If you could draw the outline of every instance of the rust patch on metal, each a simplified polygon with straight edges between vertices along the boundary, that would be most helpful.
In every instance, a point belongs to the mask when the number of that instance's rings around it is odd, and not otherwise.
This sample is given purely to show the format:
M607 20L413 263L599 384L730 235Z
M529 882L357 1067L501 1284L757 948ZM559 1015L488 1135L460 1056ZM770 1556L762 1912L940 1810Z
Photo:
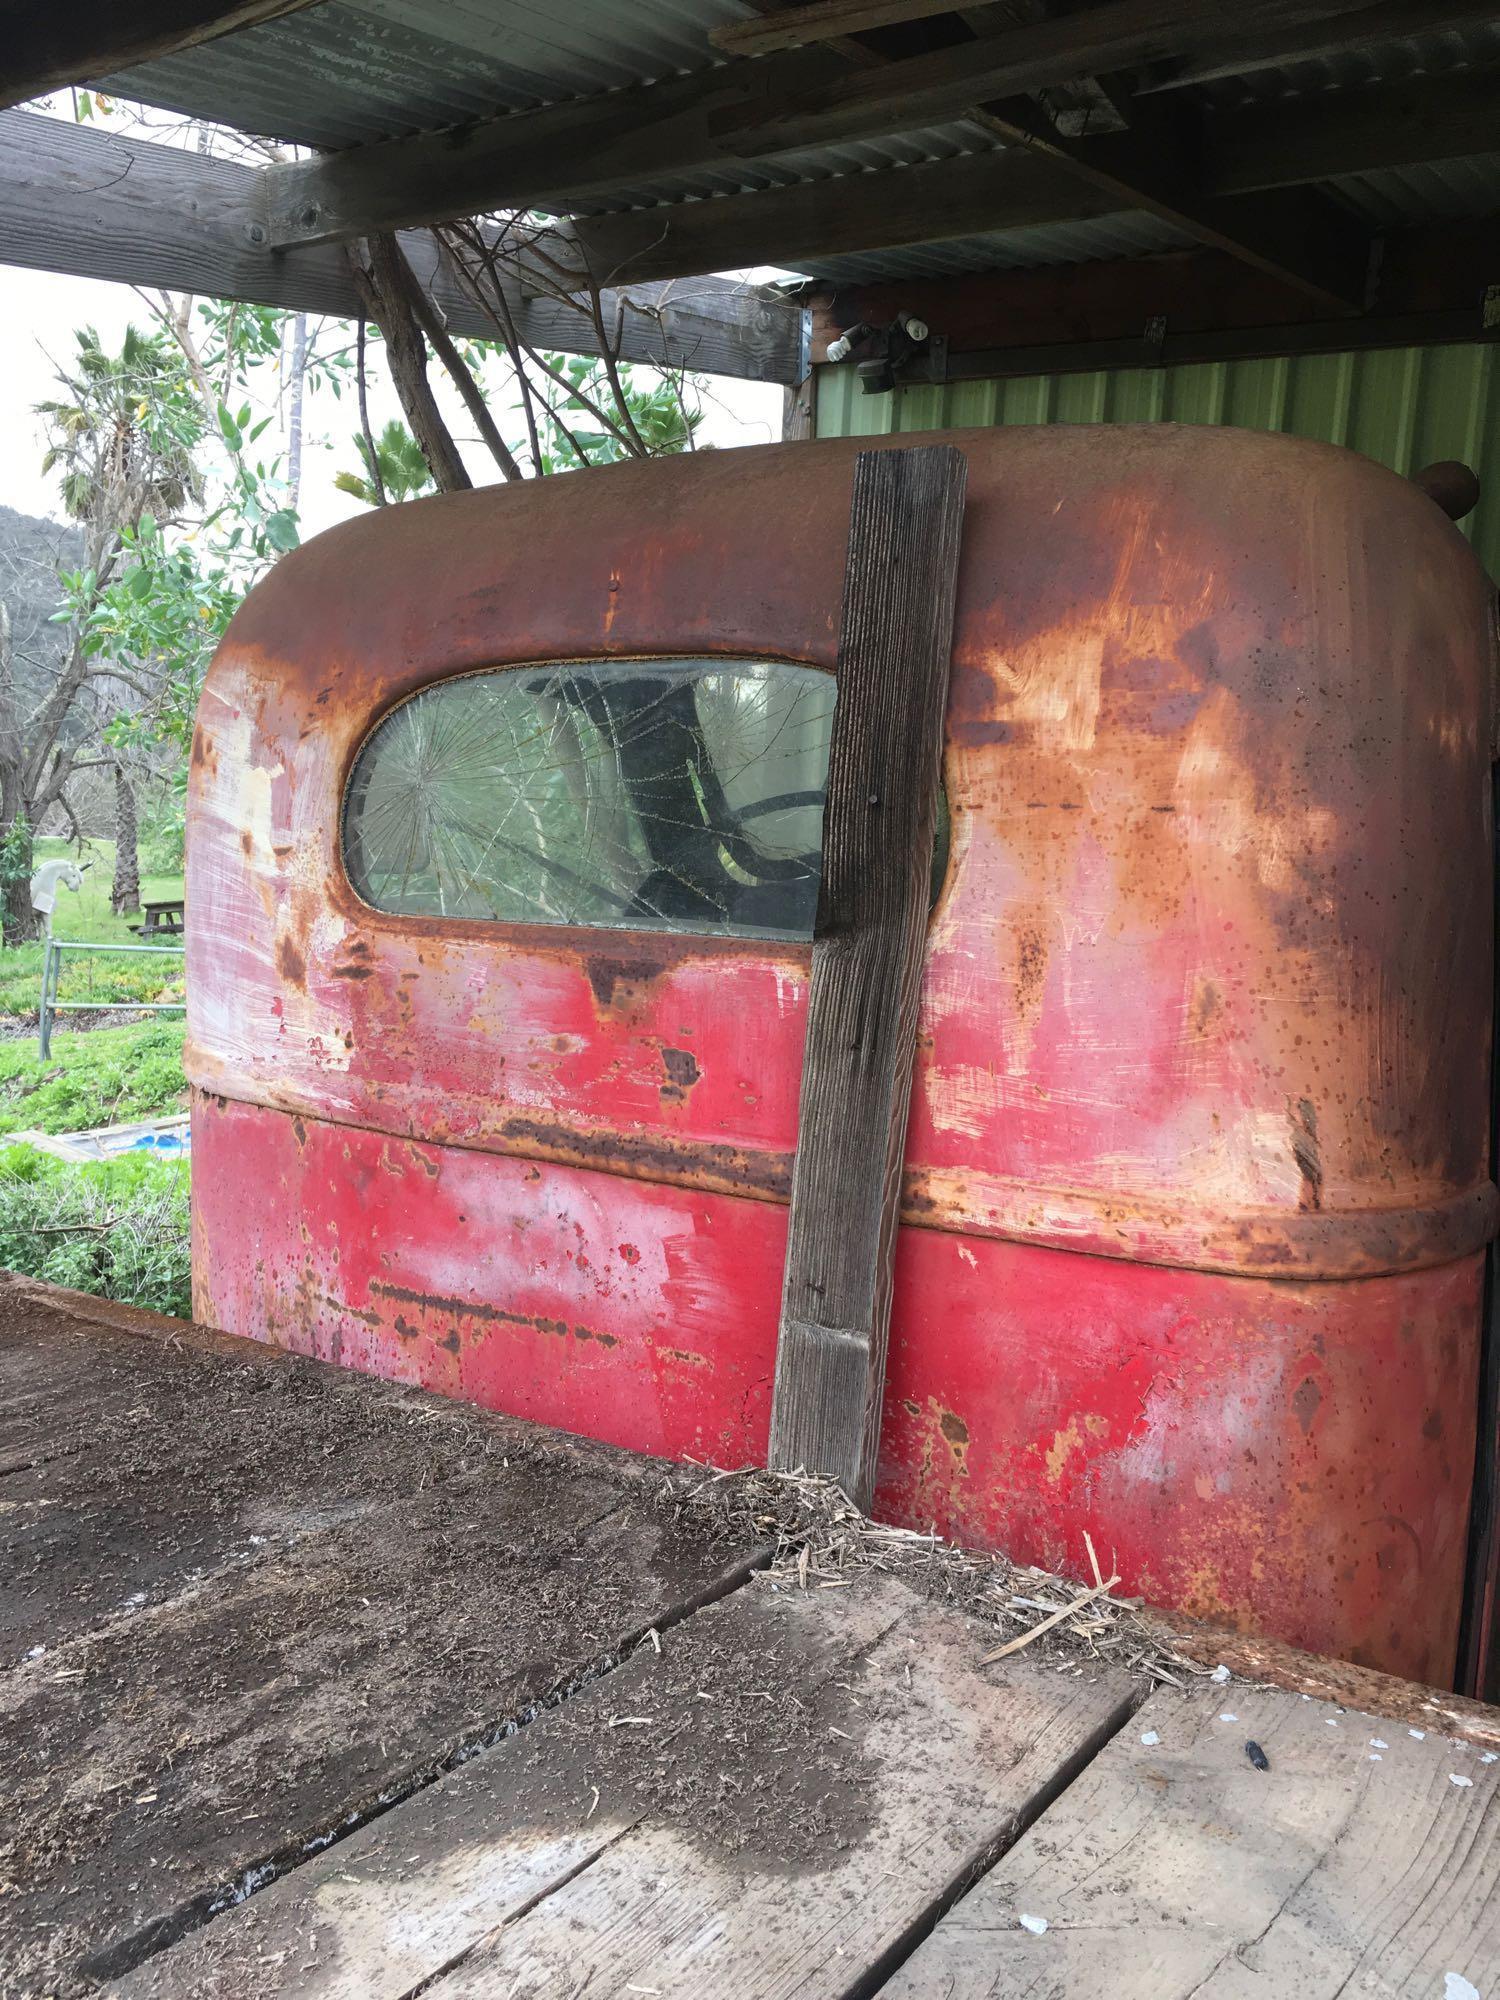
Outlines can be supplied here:
M949 1448L956 1470L960 1476L968 1477L967 1457L970 1440L967 1424L954 1411L943 1409L939 1416L939 1429Z
M664 969L662 962L650 962L639 959L625 960L591 954L584 959L583 967L596 1003L601 1009L610 1009L618 1003L624 1005L638 1002L645 997L645 990Z
M667 1080L659 1092L664 1102L683 1102L701 1075L699 1065L690 1051L673 1047L663 1047L661 1057Z
M576 1323L571 1327L572 1336L577 1340L596 1343L606 1349L614 1348L620 1344L618 1336L588 1326L582 1323Z
M276 960L278 971L287 983L299 989L305 988L306 976L306 963L304 955L290 937L283 935L278 941L276 949Z
M513 1117L500 1126L500 1137L540 1158L562 1164L587 1166L628 1176L658 1177L708 1189L775 1199L789 1199L791 1180L791 1155L756 1151L717 1143L678 1142L655 1132L624 1133L609 1131L589 1132L539 1119Z
M1022 926L1017 939L1016 998L1017 1011L1024 1020L1034 1014L1041 1000L1048 959L1047 943L1041 925L1034 920Z
M529 1328L557 1335L565 1335L569 1330L566 1323L539 1315L519 1314L478 1301L467 1301L454 1297L426 1293L372 1278L368 1287L371 1293L430 1312L455 1318L466 1317L490 1324L505 1324ZM413 1332L417 1330L403 1327L398 1317L395 1330Z
M1321 1387L1312 1376L1307 1376L1299 1385L1292 1397L1292 1407L1303 1436L1309 1435L1323 1399Z
M1319 1148L1316 1109L1309 1099L1303 1097L1289 1113L1293 1156L1303 1184L1298 1207L1304 1211L1316 1211L1322 1208L1323 1170Z

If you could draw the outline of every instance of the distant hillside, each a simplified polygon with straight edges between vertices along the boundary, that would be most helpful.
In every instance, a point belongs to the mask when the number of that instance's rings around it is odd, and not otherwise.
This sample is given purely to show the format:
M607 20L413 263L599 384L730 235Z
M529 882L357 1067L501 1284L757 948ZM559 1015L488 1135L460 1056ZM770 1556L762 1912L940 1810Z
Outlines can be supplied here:
M17 678L24 708L31 709L58 672L65 650L64 628L47 622L60 605L57 568L75 569L82 561L83 539L78 527L33 517L0 504L0 593L11 614Z

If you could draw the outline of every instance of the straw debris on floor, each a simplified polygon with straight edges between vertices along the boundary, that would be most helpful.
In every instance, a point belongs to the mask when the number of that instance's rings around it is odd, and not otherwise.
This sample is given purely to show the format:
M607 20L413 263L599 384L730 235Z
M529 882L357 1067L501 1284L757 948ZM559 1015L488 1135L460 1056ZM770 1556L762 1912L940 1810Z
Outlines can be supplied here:
M777 1583L824 1590L844 1588L858 1576L879 1572L895 1576L930 1599L994 1627L1000 1643L979 1662L988 1665L1023 1651L1064 1671L1099 1662L1122 1668L1147 1682L1182 1688L1205 1678L1228 1678L1227 1671L1179 1654L1157 1621L1143 1611L1142 1599L1116 1595L1120 1580L1112 1564L1106 1577L1091 1538L1085 1536L1094 1575L1093 1585L1083 1588L1038 1568L963 1549L940 1536L878 1523L861 1514L835 1484L822 1478L754 1469L723 1472L705 1466L701 1482L680 1495L678 1503L694 1514L706 1510L769 1549L768 1576Z

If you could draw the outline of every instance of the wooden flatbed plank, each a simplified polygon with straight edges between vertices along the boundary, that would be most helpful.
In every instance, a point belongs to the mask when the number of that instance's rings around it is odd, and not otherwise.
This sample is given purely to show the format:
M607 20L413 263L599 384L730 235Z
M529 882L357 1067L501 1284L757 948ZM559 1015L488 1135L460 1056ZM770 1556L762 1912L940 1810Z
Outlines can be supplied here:
M974 1624L921 1602L907 1586L886 1580L803 1594L756 1585L679 1630L677 1661L644 1657L631 1711L652 1719L628 1725L638 1773L625 1796L651 1796L656 1810L563 1887L490 1939L430 1991L433 2000L488 2000L642 1989L673 2000L839 2000L858 1991L973 1871L985 1864L1130 1714L1135 1694L1125 1678L1102 1668L1082 1678L1020 1666L1003 1675L977 1671L983 1638ZM799 1646L814 1656L801 1674L801 1699L762 1701L768 1661Z
M0 1991L13 1994L83 1991L83 1969L116 1970L196 1918L250 1873L292 1856L411 1784L616 1650L623 1640L740 1581L748 1560L733 1537L679 1518L666 1468L186 1327L150 1353L162 1398L119 1452L112 1503L105 1464L77 1505L78 1545L57 1544L59 1584L44 1563L24 1566L17 1516L0 1514L0 1564L51 1605L62 1637L0 1672ZM141 1334L59 1316L55 1337L86 1379L91 1342L119 1345L129 1374ZM155 1599L122 1611L141 1570L127 1560L134 1531L159 1565ZM75 1457L60 1466L57 1518L66 1517ZM93 1562L101 1567L87 1591L72 1584ZM89 1512L112 1507L106 1534ZM262 1362L269 1387L246 1384ZM205 1550L233 1558L202 1568Z
M845 1839L859 1818L844 1778L843 1739L817 1731L818 1768L809 1785L780 1770L768 1787L760 1744L775 1701L799 1716L824 1685L890 1632L908 1607L904 1598L866 1591L774 1600L770 1614L743 1592L641 1647L616 1671L529 1725L525 1735L494 1747L142 1967L114 1989L122 2000L233 2000L254 1972L265 2000L402 2000L652 1814L680 1805L703 1830L733 1845L773 1842L767 1816L784 1814L797 1841L823 1837L821 1784L843 1810ZM687 1742L657 1773L651 1745L671 1733L670 1723L641 1739L642 1715L661 1709L667 1684L674 1702L690 1701ZM754 1687L735 1680L750 1653Z
M801 1592L758 1580L670 1631L524 1730L141 1968L117 1989L121 2000L232 2000L252 1982L262 2000L405 2000L416 1988L445 2000L641 1990L719 2000L846 1994L976 1863L988 1859L1129 1713L1134 1693L1121 1675L1094 1668L1083 1679L1019 1665L1004 1675L975 1671L985 1633L890 1580L866 1578L847 1588Z
M1292 1694L1229 1685L1187 1697L1158 1693L1018 1844L951 1912L881 1991L882 2000L1049 2000L1107 1992L1120 2000L1324 2000L1367 1994L1386 2000L1489 2000L1500 1963L1500 1759L1477 1747ZM1261 1745L1270 1769L1256 1769L1244 1746ZM1022 1918L1048 1926L1035 1934Z
M0 1399L24 1406L24 1424L12 1405L10 1472L0 1476L0 1661L16 1660L38 1645L49 1650L111 1618L159 1602L205 1574L254 1562L334 1522L387 1502L393 1492L421 1491L503 1457L516 1447L516 1434L478 1417L431 1403L354 1375L297 1365L272 1350L253 1346L236 1359L177 1336L174 1347L58 1315L44 1304L0 1296ZM598 1488L606 1507L617 1489L607 1477Z

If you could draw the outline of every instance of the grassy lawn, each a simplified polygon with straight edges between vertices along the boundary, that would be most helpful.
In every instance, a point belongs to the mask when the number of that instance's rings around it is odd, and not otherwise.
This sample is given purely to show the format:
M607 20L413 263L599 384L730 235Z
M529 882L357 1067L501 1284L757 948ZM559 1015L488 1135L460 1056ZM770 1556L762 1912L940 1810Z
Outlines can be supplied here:
M169 1114L185 1109L185 1082L182 1069L183 1023L175 1017L160 1017L146 1023L86 1032L56 1032L51 1056L43 1063L30 1037L0 1041L0 1136L32 1128L51 1134Z
M154 956L107 957L91 953L64 957L58 997L65 1000L130 1001L181 996L181 962ZM128 944L140 942L129 927L139 916L113 916L109 906L114 854L112 841L87 841L82 860L92 860L77 894L60 888L53 918L54 935L60 940ZM0 1018L36 1016L45 948L39 943L0 950ZM150 901L181 898L184 887L180 876L142 876L141 895ZM36 841L36 860L75 856L70 842L48 838Z

